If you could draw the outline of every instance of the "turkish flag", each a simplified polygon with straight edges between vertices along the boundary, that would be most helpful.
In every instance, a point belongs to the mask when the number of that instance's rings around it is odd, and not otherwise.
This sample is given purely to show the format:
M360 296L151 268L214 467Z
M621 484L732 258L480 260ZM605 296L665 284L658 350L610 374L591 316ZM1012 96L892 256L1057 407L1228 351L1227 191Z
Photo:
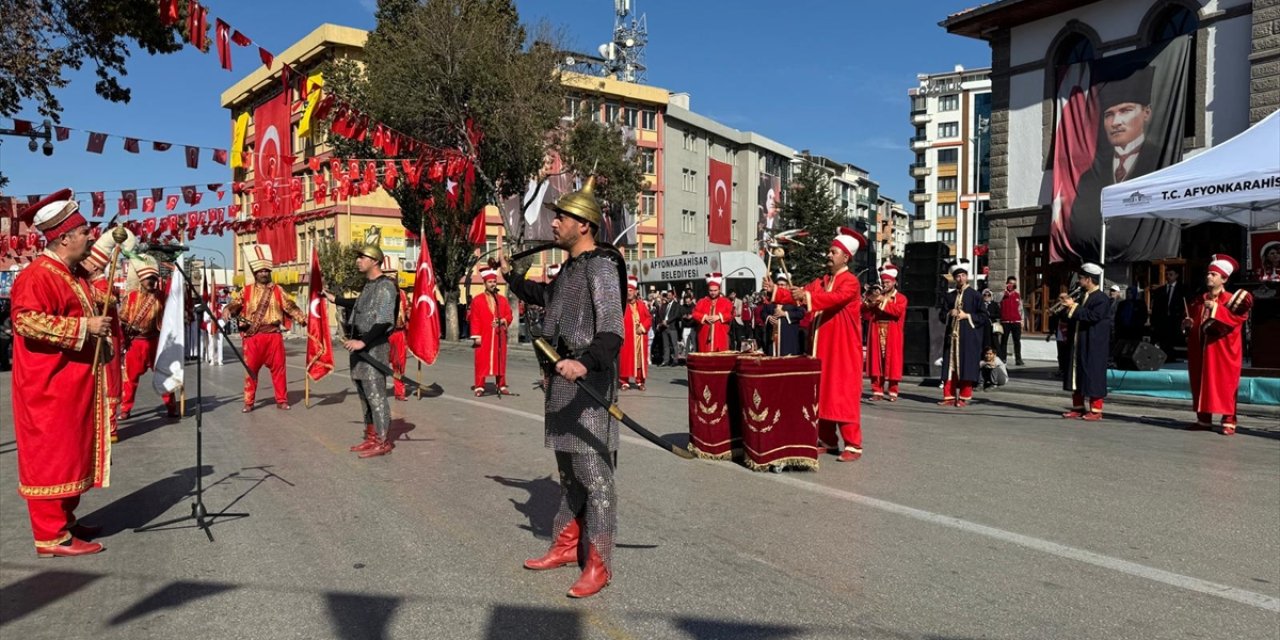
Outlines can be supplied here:
M309 284L310 288L307 327L308 334L306 359L307 367L307 375L313 380L318 381L334 369L331 334L329 324L327 302L323 294L324 286L318 256L318 250L313 249Z
M151 197L144 197L142 205L142 213L153 213L155 209L155 199Z
M122 200L125 202L127 209L131 211L137 208L137 197L136 190L126 190L122 192Z
M436 285L435 276L425 238L420 237L421 243L421 251L417 268L406 337L407 346L413 355L429 365L434 363L439 353L441 324L438 315L438 306L434 296Z
M126 137L124 143L124 150L131 153L139 153L139 140L134 138L130 138Z
M199 154L200 148L192 146L185 146L186 167L193 169L198 168L199 160Z
M104 193L100 191L91 192L92 209L94 217L101 217L105 212L105 202Z
M486 228L485 213L483 209L474 217L471 223L467 236L469 241L472 246L484 246L486 243Z
M221 67L228 70L232 70L232 63L229 45L229 34L230 28L228 24L220 18L215 19L215 31L217 51L218 56Z
M87 147L87 151L94 153L102 154L107 136L105 133L94 132L90 131Z
M286 163L285 158L292 155L290 129L290 110L289 95L282 93L256 108L253 116L256 135L256 150L257 156L255 182L256 194L255 205L261 204L254 213L263 216L272 216L289 213L290 200L280 201L277 196L286 194L292 178L292 166ZM297 247L293 222L289 221L258 233L259 241L271 247L275 261L279 263L289 263L297 260Z
M732 228L733 222L731 205L733 184L732 173L732 165L710 159L709 176L709 215L708 238L710 242L715 244L730 245L732 241Z
M179 200L179 196L175 194L166 197L166 201L165 208L170 211L174 210L178 204Z

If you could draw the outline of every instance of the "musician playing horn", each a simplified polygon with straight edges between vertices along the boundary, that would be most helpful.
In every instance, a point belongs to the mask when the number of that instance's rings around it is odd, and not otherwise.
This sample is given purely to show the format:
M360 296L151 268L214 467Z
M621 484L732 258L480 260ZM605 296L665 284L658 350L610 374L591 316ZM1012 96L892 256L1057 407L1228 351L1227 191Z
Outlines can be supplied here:
M634 276L628 276L627 287L627 297L623 318L623 344L619 359L619 385L622 390L631 388L630 380L634 379L636 389L644 391L647 371L648 332L652 325L652 317L644 300L638 299L638 279Z
M886 399L891 402L897 401L900 382L903 370L905 319L908 302L907 297L896 289L896 280L899 272L896 266L890 263L883 266L880 271L880 289L872 294L864 304L864 316L871 334L867 339L869 361L867 367L872 389L871 401Z
M1211 259L1205 279L1207 291L1190 302L1188 318L1183 321L1183 329L1188 332L1188 358L1190 382L1196 421L1190 428L1194 430L1211 430L1213 413L1222 415L1221 435L1234 435L1237 426L1236 405L1242 367L1242 328L1252 306L1252 295L1242 289L1231 294L1223 286L1238 266L1236 260L1224 254L1214 254Z
M1062 414L1064 418L1079 418L1089 421L1102 420L1103 401L1107 393L1106 373L1110 349L1111 321L1110 303L1100 286L1103 268L1095 263L1085 263L1081 268L1078 280L1083 292L1079 300L1069 297L1065 302L1071 357L1063 385L1065 390L1072 392L1073 409Z
M964 407L971 401L973 387L979 376L983 330L990 320L978 292L970 286L967 261L961 260L951 265L950 274L956 287L944 294L938 317L947 325L942 361L943 399L938 405Z

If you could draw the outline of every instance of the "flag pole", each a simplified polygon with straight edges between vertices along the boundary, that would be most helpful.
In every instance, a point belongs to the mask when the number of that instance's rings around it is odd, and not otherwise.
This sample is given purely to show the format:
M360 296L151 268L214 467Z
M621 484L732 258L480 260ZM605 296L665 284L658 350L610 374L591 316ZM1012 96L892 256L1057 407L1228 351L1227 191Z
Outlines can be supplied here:
M186 402L185 389L185 385L179 387L180 399L180 403L179 416L185 416L185 406Z
M427 251L427 245L425 235L425 216L420 215L420 227L419 238L420 252L418 258L419 266L422 262L422 252ZM415 359L417 362L417 374L416 379L419 387L414 391L417 399L421 399L422 377L422 359L415 354ZM415 290L417 287L417 270L415 267Z

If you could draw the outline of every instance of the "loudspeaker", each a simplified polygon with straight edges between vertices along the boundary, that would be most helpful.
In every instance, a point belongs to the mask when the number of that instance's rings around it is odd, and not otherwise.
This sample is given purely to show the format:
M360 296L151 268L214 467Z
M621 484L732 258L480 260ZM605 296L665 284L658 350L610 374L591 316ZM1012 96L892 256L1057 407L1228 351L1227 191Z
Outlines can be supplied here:
M1117 343L1115 350L1114 358L1118 369L1130 371L1155 371L1160 369L1167 357L1165 353L1155 345L1149 342L1133 340L1125 340Z
M941 356L944 326L937 318L937 309L911 306L907 309L904 324L904 375L927 377L932 375L933 363Z
M949 254L949 248L947 244L939 242L923 243L909 243L906 248L899 288L906 296L911 306L934 307L939 303L941 294L945 291L945 282L942 277Z

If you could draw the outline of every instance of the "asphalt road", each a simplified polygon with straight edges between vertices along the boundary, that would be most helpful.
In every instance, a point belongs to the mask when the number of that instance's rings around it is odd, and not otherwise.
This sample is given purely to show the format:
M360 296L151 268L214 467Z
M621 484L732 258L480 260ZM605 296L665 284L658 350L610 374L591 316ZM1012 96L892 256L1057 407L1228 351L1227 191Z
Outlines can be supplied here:
M258 411L240 414L241 371L232 365L206 369L204 500L212 512L247 512L249 517L216 519L213 543L186 523L142 532L134 529L188 514L195 477L194 420L166 421L148 384L115 452L111 487L86 494L80 517L107 528L105 553L87 558L36 560L16 478L8 373L0 378L0 638L483 638L487 639L812 638L1266 638L1280 638L1280 442L1269 434L1225 436L1173 429L1190 414L1156 407L1115 406L1100 425L1059 419L1063 397L991 393L964 410L934 406L937 389L913 388L895 405L864 405L865 458L847 465L825 455L818 472L756 473L726 462L683 461L632 436L623 438L619 468L620 532L612 585L596 598L575 602L564 595L576 571L523 571L520 561L545 549L558 494L551 453L542 447L541 403L531 360L513 356L510 380L519 397L470 397L470 353L448 349L423 377L444 387L444 396L392 404L400 439L393 455L364 461L347 452L363 428L345 367L314 386L312 409L302 408L301 341L290 343L292 412L274 410L264 370ZM684 369L656 369L647 392L625 392L622 407L650 429L684 443L687 429Z

